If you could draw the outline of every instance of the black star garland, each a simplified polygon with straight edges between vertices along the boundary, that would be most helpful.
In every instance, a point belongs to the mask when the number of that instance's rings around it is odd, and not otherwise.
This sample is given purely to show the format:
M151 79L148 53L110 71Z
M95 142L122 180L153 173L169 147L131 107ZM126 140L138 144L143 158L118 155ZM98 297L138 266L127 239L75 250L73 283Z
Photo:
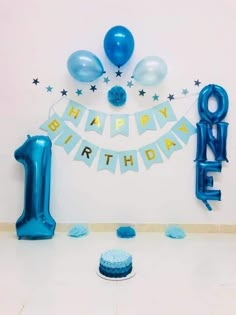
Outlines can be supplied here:
M91 85L90 89L92 92L96 92L94 91L97 90L96 85Z
M146 92L142 89L143 90L139 90L139 96L144 96Z
M200 86L201 83L198 79L194 81L195 85L196 86Z
M46 92L48 92L52 93L53 91L53 87L50 85L49 85L45 87ZM134 86L134 84L132 80L128 81L126 81L126 86L130 88ZM38 78L33 78L32 84L33 84L36 86L40 83ZM181 94L185 96L188 94L189 94L189 90L186 88L184 89L182 89L182 93ZM160 96L156 94L155 93L152 97L153 101L159 101L159 98ZM94 93L97 89L96 85L90 85L90 90ZM80 89L77 89L74 93L78 95L79 96L83 94L82 91L84 90ZM144 89L140 89L142 90L139 90L139 96L145 96L146 92ZM64 89L60 91L60 92L62 96L67 96L68 91ZM194 85L196 86L200 86L201 82L198 78L197 80L194 80ZM175 99L175 98L174 94L169 94L167 98L171 101ZM110 80L109 77L104 77L103 80L104 83L108 84ZM122 72L121 72L118 67L118 71L116 72L117 76L121 76Z
M173 100L174 100L174 94L169 94L169 96L167 97L170 101Z
M36 85L40 83L37 77L35 80L34 78L32 84L35 84Z
M119 70L116 72L114 73L116 73L116 77L121 77L122 72Z
M63 96L67 96L68 90L67 92L64 88L62 91L60 91L62 95Z

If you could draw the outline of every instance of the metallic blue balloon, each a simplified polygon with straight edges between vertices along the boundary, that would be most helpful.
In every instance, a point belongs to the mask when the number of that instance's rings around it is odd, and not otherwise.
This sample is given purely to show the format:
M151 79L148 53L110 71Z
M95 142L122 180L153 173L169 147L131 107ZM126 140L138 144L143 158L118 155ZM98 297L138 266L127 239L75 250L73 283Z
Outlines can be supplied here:
M207 147L208 139L207 135L208 125L206 122L200 122L196 124L197 130L197 148L196 157L195 161L202 162L207 160Z
M228 111L228 96L225 90L220 86L214 84L210 84L210 85L204 87L201 91L199 95L198 102L198 109L201 119L211 124L214 124L219 122L223 120L225 117ZM212 97L216 99L217 103L217 108L215 112L211 112L208 108L208 104L210 97Z
M134 70L133 77L137 82L143 85L148 86L154 86L160 84L166 76L168 71L167 65L166 64L160 57L154 56L148 56L140 61L136 66Z
M207 161L205 162L197 162L196 167L196 197L201 200L204 203L208 210L212 211L212 208L208 202L207 200L215 200L220 201L221 199L221 191L219 190L214 190L212 189L208 190L207 187L213 187L214 182L213 181L213 177L206 174L209 172L221 172L221 166L222 168L221 162L217 161Z
M68 59L67 63L67 67L69 72L73 78L81 82L91 82L95 80L101 76L104 72L104 70L103 66L101 62L98 58L97 56L90 52L85 50L80 50L71 54L71 55Z
M56 224L49 211L50 195L50 188L51 156L51 141L49 137L45 136L34 136L32 137L28 136L28 138L23 145L16 150L14 155L16 160L24 165L25 171L25 192L24 209L22 214L16 222L16 227L18 239L48 239L53 237Z
M228 126L229 124L225 122L220 122L216 124L217 130L217 134L216 138L213 134L212 126L208 125L208 143L214 155L216 161L224 161L228 162L227 153L227 148L226 146L227 140Z
M211 125L204 121L200 121L197 125L197 150L196 157L195 161L206 161L207 159L207 145L211 149L214 155L216 161L224 161L228 162L227 155L226 142L227 144L227 136L228 126L229 124L225 122L221 122L216 124L217 136L213 135L212 125Z
M110 61L115 65L119 67L124 65L129 60L133 53L134 47L134 39L132 34L126 27L122 26L113 26L106 34L104 40L104 49L107 56Z

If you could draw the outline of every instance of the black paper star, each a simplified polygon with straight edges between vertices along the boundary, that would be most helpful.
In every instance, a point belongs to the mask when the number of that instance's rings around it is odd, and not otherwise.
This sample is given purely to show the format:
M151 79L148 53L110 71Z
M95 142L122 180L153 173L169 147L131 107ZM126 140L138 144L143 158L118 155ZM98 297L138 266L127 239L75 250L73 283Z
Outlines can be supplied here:
M116 77L121 77L122 72L119 70L116 72L114 73L116 73Z
M67 96L68 90L67 92L64 88L62 91L60 91L62 95L63 96Z
M37 77L35 80L34 78L32 84L36 84L35 85L39 84L39 81Z
M95 92L96 89L97 91L96 85L91 85L90 90L94 92Z
M75 92L78 96L81 95L82 95L82 90L81 89L77 89L77 91Z
M195 86L199 86L201 83L198 79L194 81L195 85Z
M139 96L144 96L144 95L146 92L142 89L143 90L139 90Z
M170 101L173 100L174 100L174 94L169 94L169 96L167 97Z

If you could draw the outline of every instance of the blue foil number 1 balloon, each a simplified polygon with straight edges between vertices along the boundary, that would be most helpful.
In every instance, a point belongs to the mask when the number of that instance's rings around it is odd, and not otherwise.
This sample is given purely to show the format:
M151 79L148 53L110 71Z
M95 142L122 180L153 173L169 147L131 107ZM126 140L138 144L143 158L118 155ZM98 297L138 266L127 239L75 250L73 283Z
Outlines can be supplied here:
M24 165L25 171L25 192L24 209L22 214L16 222L16 227L18 239L48 239L53 237L56 224L49 211L50 193L50 183L51 161L51 141L49 137L45 136L34 136L32 137L28 136L28 138L22 146L15 151L15 159Z

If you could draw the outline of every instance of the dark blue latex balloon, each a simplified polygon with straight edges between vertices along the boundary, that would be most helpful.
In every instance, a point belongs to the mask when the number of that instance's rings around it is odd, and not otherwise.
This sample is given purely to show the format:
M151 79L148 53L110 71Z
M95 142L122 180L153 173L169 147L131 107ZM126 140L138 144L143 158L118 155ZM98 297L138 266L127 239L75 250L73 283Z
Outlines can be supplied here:
M122 26L113 26L106 34L104 40L104 49L107 56L110 61L115 65L119 67L124 65L129 60L133 53L134 47L134 39L132 34L126 27Z
M69 58L67 64L68 70L72 77L78 81L83 82L91 82L95 80L101 76L104 72L104 70L103 66L101 62L98 58L97 56L90 52L85 50L81 50L74 52Z
M212 210L212 208L208 202L208 200L215 200L220 201L221 199L221 191L219 190L207 189L207 187L213 187L214 182L213 181L213 177L206 174L209 172L221 172L221 166L222 168L221 162L217 161L206 161L204 162L197 162L196 167L196 197L201 200L204 203L208 210Z
M201 91L199 95L198 102L198 108L199 114L202 120L212 124L218 123L224 119L228 111L228 96L225 90L220 86L212 84L209 85L204 87ZM211 112L208 108L208 104L210 97L212 97L216 99L217 104L217 108L215 112Z
M23 145L16 150L14 155L16 160L24 165L25 171L25 192L24 209L22 214L16 222L16 227L18 239L48 239L53 237L56 224L49 211L50 193L50 182L51 160L51 141L49 137L45 136L36 136L32 137L28 136L28 138Z

